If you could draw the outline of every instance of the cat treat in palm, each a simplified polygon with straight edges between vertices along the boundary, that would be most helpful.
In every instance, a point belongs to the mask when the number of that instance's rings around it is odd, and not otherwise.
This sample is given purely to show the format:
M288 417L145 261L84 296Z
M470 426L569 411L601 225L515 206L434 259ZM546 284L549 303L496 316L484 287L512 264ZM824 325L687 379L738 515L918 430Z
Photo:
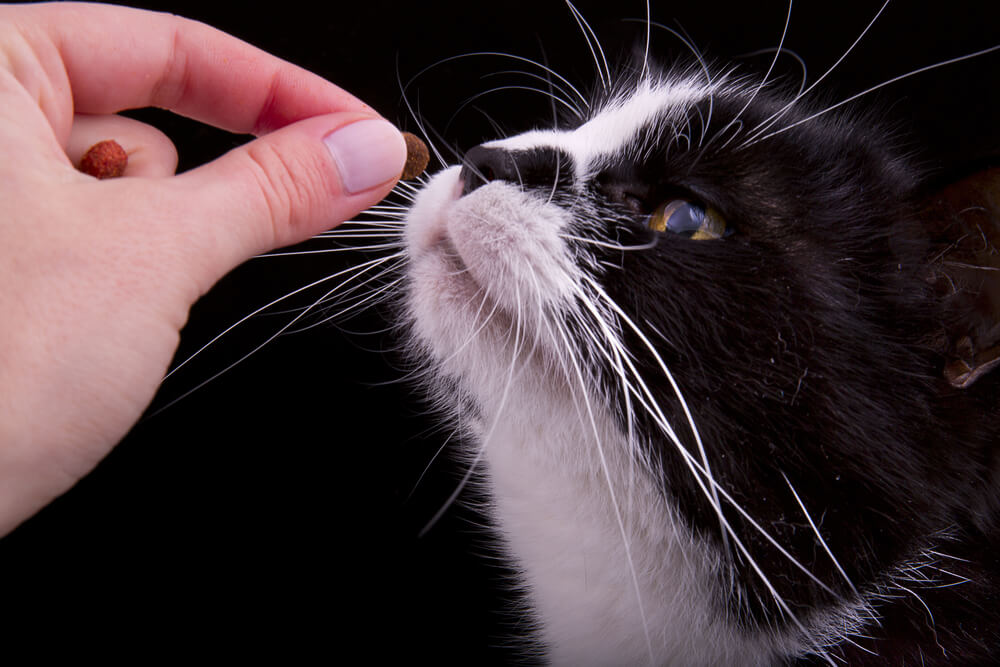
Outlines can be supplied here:
M123 175L128 161L128 155L120 144L114 140L108 139L99 142L90 147L83 155L78 168L82 172L100 179L115 178Z

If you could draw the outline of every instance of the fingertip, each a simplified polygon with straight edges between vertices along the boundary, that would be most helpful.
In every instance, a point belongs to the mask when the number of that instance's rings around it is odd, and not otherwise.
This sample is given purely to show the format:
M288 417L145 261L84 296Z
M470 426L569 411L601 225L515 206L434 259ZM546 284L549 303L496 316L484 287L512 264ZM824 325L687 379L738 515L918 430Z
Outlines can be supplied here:
M401 133L390 123L381 119L371 118L357 121L341 127L326 135L323 140L336 166L344 192L351 195L361 193L397 179L403 170L406 158L406 145Z
M185 198L194 219L212 221L212 233L202 229L196 233L212 237L209 262L217 266L219 275L255 254L302 241L335 226L377 203L391 191L404 167L406 148L400 132L387 121L370 115L343 112L303 120L256 139L209 163L177 177L187 194Z

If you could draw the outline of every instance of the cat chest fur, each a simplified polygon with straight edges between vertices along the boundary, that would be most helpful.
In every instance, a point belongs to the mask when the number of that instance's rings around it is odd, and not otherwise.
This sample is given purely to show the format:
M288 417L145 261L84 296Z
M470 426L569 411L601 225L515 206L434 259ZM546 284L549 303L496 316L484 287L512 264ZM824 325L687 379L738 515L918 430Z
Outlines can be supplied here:
M604 414L586 415L581 400L563 387L516 384L506 407L498 414L488 414L482 422L491 433L482 433L475 447L484 447L484 475L490 490L492 514L506 545L520 569L550 660L559 665L625 665L648 664L706 665L727 664L774 664L779 644L770 638L747 636L726 619L719 588L719 563L709 547L697 541L669 507L646 473L627 455L628 447L613 421Z

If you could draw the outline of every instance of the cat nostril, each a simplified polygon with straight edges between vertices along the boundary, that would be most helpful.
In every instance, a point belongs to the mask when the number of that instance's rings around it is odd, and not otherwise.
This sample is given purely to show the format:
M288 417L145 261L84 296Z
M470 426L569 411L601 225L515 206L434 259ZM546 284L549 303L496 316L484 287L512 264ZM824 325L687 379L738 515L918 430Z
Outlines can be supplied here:
M510 152L497 148L488 148L481 146L476 146L468 151L463 159L463 165L460 176L463 183L462 196L468 194L486 183L496 180L505 180L514 182L518 179L516 164Z

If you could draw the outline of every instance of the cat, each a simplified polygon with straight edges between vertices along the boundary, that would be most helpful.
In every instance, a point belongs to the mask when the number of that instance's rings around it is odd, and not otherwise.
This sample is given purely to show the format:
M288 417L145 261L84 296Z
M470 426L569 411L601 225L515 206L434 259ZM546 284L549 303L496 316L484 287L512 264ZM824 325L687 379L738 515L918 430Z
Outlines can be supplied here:
M511 560L546 661L566 665L991 664L1000 660L1000 525L996 454L1000 434L1000 275L1000 169L980 169L949 181L929 173L873 115L813 103L808 94L759 75L704 63L662 65L646 50L615 73L597 60L602 82L588 98L546 71L567 114L552 126L482 143L420 185L405 215L405 286L397 309L421 386L460 436L468 483L482 493L502 551Z

